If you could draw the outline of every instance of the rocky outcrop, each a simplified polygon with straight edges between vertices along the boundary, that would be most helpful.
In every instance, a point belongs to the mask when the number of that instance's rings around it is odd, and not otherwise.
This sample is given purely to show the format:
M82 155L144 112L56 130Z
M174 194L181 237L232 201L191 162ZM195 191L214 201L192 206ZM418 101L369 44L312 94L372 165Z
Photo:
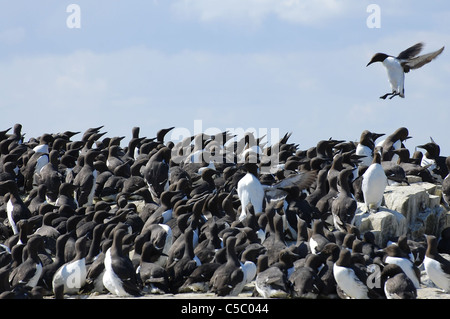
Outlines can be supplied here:
M407 233L407 227L406 218L400 213L382 206L379 209L377 213L370 213L365 211L365 204L361 203L358 203L358 208L356 213L355 224L359 229L362 234L368 231L374 232L375 237L375 241L378 246L385 247L387 242L392 238Z
M441 203L441 199L442 193L440 185L422 182L418 182L405 185L387 186L384 195L384 199L382 205L377 213L367 213L364 204L360 203L356 212L355 225L360 229L361 233L368 231L372 231L375 235L377 244L384 247L389 239L402 235L407 234L410 239L415 240L423 240L423 234L432 234L439 237L442 229L449 225L450 220L448 211Z
M432 234L439 237L442 230L446 225L447 217L447 210L440 204L442 193L440 186L429 183L420 182L418 183L413 183L408 186L388 186L384 195L384 202L386 207L399 212L406 217L408 228L407 234L413 239L423 238L423 234Z

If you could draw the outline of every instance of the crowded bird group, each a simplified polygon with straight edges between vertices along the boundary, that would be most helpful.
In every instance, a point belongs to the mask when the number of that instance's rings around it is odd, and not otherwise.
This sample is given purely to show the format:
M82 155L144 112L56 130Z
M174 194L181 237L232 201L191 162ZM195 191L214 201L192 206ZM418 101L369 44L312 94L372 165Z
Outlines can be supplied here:
M79 132L47 133L25 140L21 124L0 132L0 298L64 298L95 293L138 297L147 294L212 293L218 296L235 296L250 289L252 295L267 298L414 298L421 287L419 267L423 267L430 279L440 289L450 293L450 262L442 256L450 252L450 228L439 234L429 234L420 242L409 239L406 234L392 240L383 247L377 246L374 232L361 233L354 223L358 203L362 203L369 214L376 214L382 204L385 187L390 184L408 184L407 176L415 175L425 181L443 185L442 204L448 206L450 182L447 178L449 160L441 156L438 144L433 141L416 147L420 151L410 154L403 142L410 137L407 128L402 127L391 134L379 134L365 130L353 141L326 139L307 149L289 141L290 132L271 144L249 131L240 138L225 131L215 135L197 134L175 143L167 137L173 127L158 130L155 137L141 137L139 127L132 128L132 138L127 142L121 137L108 137L102 126Z

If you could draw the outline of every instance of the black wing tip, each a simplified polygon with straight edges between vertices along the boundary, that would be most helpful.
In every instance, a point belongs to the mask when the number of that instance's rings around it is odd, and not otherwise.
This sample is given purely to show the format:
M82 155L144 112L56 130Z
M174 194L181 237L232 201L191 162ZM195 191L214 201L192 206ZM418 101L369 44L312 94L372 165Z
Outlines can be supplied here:
M419 42L414 45L408 48L400 53L397 58L400 59L410 59L416 56L422 51L424 44L423 42Z

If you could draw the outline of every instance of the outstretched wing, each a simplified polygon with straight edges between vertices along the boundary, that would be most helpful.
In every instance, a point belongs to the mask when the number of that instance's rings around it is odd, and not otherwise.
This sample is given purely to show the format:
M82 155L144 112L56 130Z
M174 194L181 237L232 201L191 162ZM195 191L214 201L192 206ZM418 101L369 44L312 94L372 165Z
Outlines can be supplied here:
M443 52L444 48L443 46L442 48L436 51L423 55L413 58L408 61L402 63L403 68L406 73L410 70L419 68L426 64L430 62Z
M311 186L314 182L316 180L317 172L313 171L302 171L292 175L273 185L265 187L264 191L265 191L266 198L268 201L273 200L279 200L283 198L287 195L287 192L282 189L287 188L292 186L296 186L301 190L305 189Z
M423 47L423 43L418 43L405 50L400 53L397 58L401 60L411 59L412 58L418 55L421 51Z

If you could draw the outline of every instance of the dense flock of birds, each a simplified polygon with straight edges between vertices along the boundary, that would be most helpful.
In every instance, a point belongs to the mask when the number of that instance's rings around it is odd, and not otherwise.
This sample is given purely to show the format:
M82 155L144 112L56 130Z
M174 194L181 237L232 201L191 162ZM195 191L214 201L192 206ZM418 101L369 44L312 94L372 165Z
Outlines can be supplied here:
M446 158L439 155L439 147L434 141L417 147L423 149L411 155L402 143L410 137L404 126L377 142L385 134L363 131L358 142L330 139L320 141L310 149L301 149L298 144L289 143L289 133L271 145L249 131L240 139L226 131L215 135L198 134L174 143L165 136L174 128L160 129L154 138L141 137L139 127L132 128L132 137L125 146L122 137L107 137L102 126L79 132L48 134L25 140L21 124L0 133L0 298L62 298L73 295L94 293L127 296L207 292L221 296L236 295L253 286L253 295L274 298L416 298L420 283L419 266L423 264L431 280L441 289L450 292L449 264L441 255L450 252L448 228L437 236L430 235L422 242L411 241L405 234L382 247L375 245L375 234L368 232L361 234L353 224L357 203L364 203L368 213L377 213L384 189L390 183L407 184L406 176L415 175L426 181L442 184L444 206L448 197Z

